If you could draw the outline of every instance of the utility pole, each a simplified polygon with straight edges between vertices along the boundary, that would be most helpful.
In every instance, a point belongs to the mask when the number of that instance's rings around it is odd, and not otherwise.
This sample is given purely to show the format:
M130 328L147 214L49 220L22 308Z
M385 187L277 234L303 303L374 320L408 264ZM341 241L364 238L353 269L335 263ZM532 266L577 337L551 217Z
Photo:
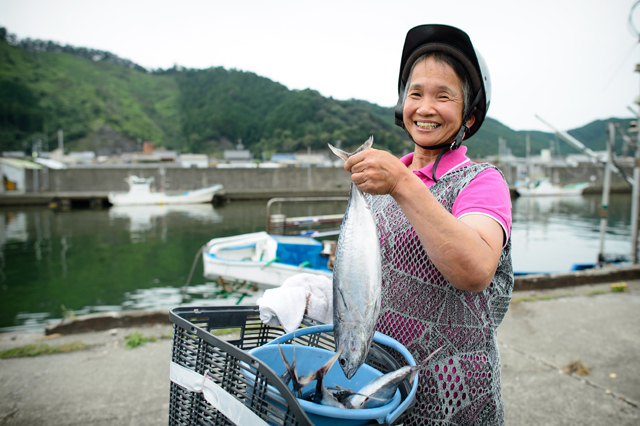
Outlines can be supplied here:
M635 161L633 173L631 216L631 249L630 260L632 264L638 263L638 224L639 208L640 186L640 131L637 132L637 142L635 156ZM636 72L640 72L640 64L636 64ZM640 125L640 117L637 120L637 126Z
M61 157L61 159L64 155L63 146L63 131L62 129L58 129L57 136L58 134L58 147L60 151Z
M608 220L608 211L610 191L612 156L613 145L615 140L615 128L613 122L608 122L607 129L609 139L607 142L606 153L607 151L607 161L606 161L602 196L600 214L600 235L598 261L598 264L604 264L605 260L604 247L605 238Z
M633 264L638 263L638 224L639 208L640 186L640 130L637 135L637 143L635 155L635 160L633 176L632 193L631 220L631 251L630 260ZM638 0L632 7L629 17L629 28L633 29L640 42L640 34L633 24L632 17L633 11L640 3ZM635 68L635 72L640 72L640 64L637 64ZM640 114L638 114L637 125L638 127L640 124ZM640 108L640 97L638 101L639 106Z
M311 161L311 157L310 159L311 153L311 149L309 145L307 148L308 162L309 162L307 166L308 166L307 170L308 190L312 189L312 175L311 166L312 168Z
M526 155L527 175L527 183L531 178L533 174L533 173L531 165L530 150L530 134L528 131L526 134Z

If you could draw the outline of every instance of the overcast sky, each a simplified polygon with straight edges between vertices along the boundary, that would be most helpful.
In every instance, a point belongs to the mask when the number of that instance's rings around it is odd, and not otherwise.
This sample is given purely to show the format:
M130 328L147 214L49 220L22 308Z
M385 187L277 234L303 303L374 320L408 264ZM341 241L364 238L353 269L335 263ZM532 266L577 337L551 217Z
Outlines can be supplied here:
M397 1L303 0L291 1L269 0L184 0L180 2L159 0L134 0L86 1L0 0L0 25L21 38L36 38L109 51L148 68L169 68L176 64L191 68L205 68L216 66L254 72L294 89L310 88L339 100L356 98L387 106L396 105L399 61L406 32L415 25L433 23L454 25L466 31L485 58L491 71L493 93L489 116L516 130L550 130L533 115L538 115L563 130L579 127L597 119L633 116L628 109L640 93L640 74L632 71L640 59L639 38L628 29L629 15L636 0L447 0ZM639 5L634 12L636 27L640 28L640 9Z

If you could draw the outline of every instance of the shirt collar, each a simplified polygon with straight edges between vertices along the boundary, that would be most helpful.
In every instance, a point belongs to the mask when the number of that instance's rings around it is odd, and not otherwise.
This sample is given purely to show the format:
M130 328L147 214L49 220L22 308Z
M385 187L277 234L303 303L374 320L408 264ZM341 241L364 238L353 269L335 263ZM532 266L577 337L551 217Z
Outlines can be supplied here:
M436 170L436 177L438 180L448 173L472 162L466 155L467 146L460 146L459 148L444 154L441 158ZM413 172L417 175L430 187L436 182L432 179L433 162L426 166ZM408 167L412 163L414 154L413 152L401 158L401 161Z

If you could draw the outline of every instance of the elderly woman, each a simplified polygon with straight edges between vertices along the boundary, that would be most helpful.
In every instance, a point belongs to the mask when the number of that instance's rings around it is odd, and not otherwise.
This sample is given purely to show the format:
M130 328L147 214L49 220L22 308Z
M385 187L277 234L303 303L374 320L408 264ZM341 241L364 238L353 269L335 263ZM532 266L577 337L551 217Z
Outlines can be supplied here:
M466 156L466 148L460 145L477 131L484 120L490 101L490 78L484 61L474 48L467 34L456 28L440 25L423 25L411 29L407 35L401 61L396 123L404 128L415 145L414 152L399 160L388 152L370 149L349 157L344 166L352 175L351 179L363 192L371 194L370 203L379 231L383 271L382 303L377 330L394 338L407 347L418 363L438 348L443 347L421 372L416 403L404 425L454 425L461 424L498 425L504 423L504 411L501 393L499 356L495 331L508 309L513 285L510 236L511 214L509 189L500 172L490 164L474 164Z
M369 203L376 220L381 250L382 272L382 303L376 329L405 345L419 364L441 347L421 372L415 406L404 419L404 425L504 425L504 410L501 392L499 354L495 332L509 306L513 284L510 235L511 207L508 187L501 173L491 164L475 164L466 157L466 148L460 144L475 134L484 121L490 102L490 79L484 60L474 48L467 34L457 28L441 25L423 25L411 29L407 35L402 56L398 91L399 97L395 112L396 124L404 128L415 145L414 152L400 159L385 151L369 149L350 156L344 166L359 189L368 194ZM331 281L323 277L325 283L312 282L309 273L290 277L279 291L289 291L291 286L331 287ZM298 324L304 309L303 301L297 312ZM307 307L311 316L311 303L307 296ZM266 314L263 322L272 321Z

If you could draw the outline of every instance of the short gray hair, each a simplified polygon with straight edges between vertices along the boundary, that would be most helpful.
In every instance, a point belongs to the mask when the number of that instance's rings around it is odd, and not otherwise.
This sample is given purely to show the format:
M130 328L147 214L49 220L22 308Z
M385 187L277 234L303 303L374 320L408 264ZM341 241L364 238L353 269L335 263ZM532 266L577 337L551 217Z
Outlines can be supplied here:
M408 95L411 80L414 69L417 64L429 58L432 58L438 62L447 64L452 67L452 68L461 81L463 96L463 107L462 118L465 124L470 112L472 101L472 89L469 74L461 63L451 55L443 52L434 51L425 54L421 56L412 64L410 73L405 86L405 92L403 96L403 109L404 107L404 102Z

